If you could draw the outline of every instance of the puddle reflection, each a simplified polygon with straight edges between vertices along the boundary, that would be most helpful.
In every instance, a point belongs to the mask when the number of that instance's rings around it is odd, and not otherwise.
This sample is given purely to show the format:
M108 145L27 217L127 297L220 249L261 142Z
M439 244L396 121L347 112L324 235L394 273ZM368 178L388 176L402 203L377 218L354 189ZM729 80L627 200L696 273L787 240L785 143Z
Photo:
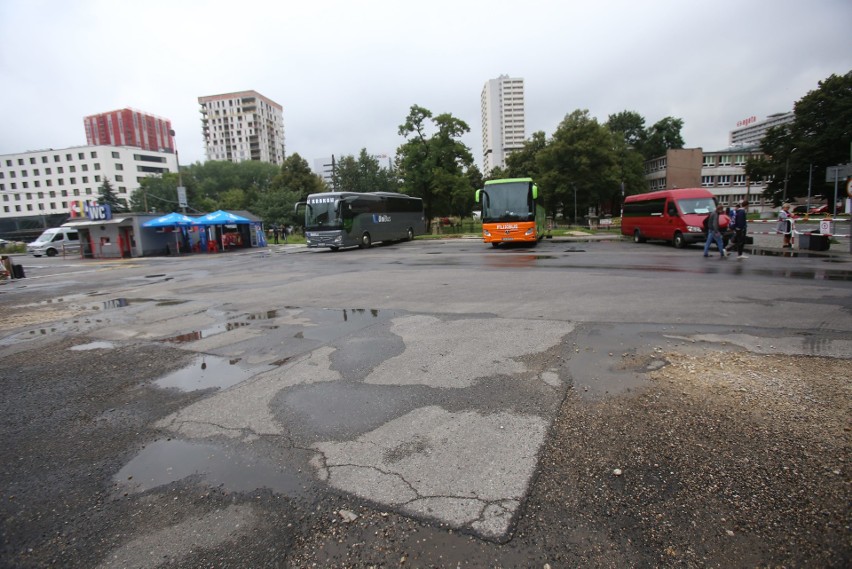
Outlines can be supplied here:
M270 369L274 366L263 366L252 369L245 369L238 365L240 358L231 359L207 355L200 355L190 365L165 376L155 381L155 385L161 388L173 388L186 392L214 388L223 389L237 384L255 375Z
M154 442L146 447L114 476L114 481L129 491L142 492L193 476L198 476L209 486L223 486L232 491L250 491L260 488L266 488L292 496L299 494L303 488L302 481L297 472L283 464L277 464L258 458L231 452L217 445L196 443L179 440L165 440Z

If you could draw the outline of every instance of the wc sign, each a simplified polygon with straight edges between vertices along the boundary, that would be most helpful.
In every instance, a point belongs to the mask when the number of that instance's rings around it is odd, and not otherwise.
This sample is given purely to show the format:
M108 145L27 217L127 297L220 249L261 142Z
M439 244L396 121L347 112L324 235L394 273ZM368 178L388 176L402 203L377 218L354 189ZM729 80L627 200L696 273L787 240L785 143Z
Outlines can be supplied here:
M93 221L104 221L112 219L112 212L109 204L100 205L96 202L86 202L84 206L84 210L86 217Z

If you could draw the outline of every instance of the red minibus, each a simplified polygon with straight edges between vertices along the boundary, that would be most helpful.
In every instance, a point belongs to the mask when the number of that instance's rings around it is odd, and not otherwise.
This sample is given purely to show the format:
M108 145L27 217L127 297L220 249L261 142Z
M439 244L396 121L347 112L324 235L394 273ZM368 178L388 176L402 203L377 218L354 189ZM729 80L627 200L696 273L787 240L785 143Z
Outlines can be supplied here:
M662 240L671 242L675 247L681 248L693 243L702 242L707 238L703 226L704 218L716 208L716 202L712 193L702 188L664 190L625 197L621 226L623 235L632 236L635 243L641 243L647 240Z

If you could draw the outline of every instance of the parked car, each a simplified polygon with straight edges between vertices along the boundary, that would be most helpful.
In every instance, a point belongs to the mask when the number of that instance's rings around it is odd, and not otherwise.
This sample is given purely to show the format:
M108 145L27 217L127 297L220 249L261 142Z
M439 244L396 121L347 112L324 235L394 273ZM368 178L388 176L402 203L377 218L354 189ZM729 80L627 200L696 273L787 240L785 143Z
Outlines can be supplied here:
M809 213L812 214L823 214L828 212L829 211L829 207L826 203L826 205L812 207Z

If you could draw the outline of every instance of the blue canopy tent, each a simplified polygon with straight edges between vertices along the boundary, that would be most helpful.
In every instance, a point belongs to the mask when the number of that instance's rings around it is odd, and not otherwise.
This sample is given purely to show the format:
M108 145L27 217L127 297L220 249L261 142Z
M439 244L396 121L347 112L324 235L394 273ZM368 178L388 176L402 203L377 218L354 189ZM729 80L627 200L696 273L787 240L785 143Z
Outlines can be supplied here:
M247 225L253 223L249 219L223 210L219 210L194 219L194 224L208 227L211 226L238 225ZM221 236L222 240L221 246L223 251L230 246L234 246L238 247L242 246L242 237L240 233L224 233L223 231ZM230 239L229 236L235 236L239 241Z
M242 224L247 224L251 223L251 220L241 216L222 210L218 210L195 219L193 223L200 225L219 225Z
M143 223L143 227L162 228L168 227L179 228L184 228L195 225L195 220L181 213L173 212ZM179 237L183 235L185 228L180 231L175 231L175 241L177 253L181 251Z

